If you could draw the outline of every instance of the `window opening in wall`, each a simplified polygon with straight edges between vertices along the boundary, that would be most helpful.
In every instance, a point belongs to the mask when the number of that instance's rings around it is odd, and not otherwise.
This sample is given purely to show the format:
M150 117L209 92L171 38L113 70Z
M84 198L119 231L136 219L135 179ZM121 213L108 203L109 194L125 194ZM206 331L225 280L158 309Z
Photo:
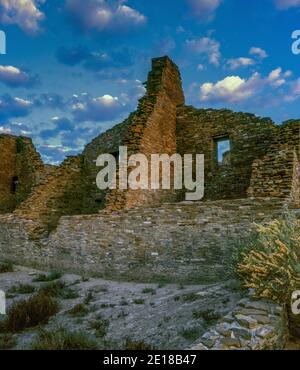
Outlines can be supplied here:
M216 160L218 165L230 165L230 159L231 145L229 137L223 137L215 140L215 148L216 154L215 152Z
M14 195L17 192L18 188L19 180L17 176L14 176L12 179L11 190Z

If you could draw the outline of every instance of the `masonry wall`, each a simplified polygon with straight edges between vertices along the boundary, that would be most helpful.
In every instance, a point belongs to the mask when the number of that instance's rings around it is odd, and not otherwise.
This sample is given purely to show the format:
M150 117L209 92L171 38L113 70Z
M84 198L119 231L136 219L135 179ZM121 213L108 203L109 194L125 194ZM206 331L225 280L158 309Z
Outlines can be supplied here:
M267 151L277 134L277 128L269 118L260 118L252 114L242 113L236 113L229 110L197 109L190 106L178 108L177 123L177 147L179 154L205 154L205 199L221 199L242 198L247 196L247 190L250 185L251 174L252 170L252 164L255 160L263 157ZM215 143L218 138L229 138L231 143L230 159L228 164L221 166L217 164L216 151Z
M27 198L14 213L18 216L28 221L28 228L31 238L41 237L49 232L56 227L61 216L68 214L80 214L82 205L82 195L81 191L83 187L82 184L82 156L67 158L61 166L57 168L36 187L30 197Z
M254 161L252 168L252 174L250 186L248 190L248 195L256 197L275 197L290 198L296 201L300 201L299 192L299 181L300 167L299 163L300 127L300 121L291 121L277 128L278 132L272 143L263 157Z
M253 222L262 223L281 216L284 211L284 201L280 199L244 199L224 201L166 204L157 208L135 209L119 212L101 211L99 215L65 216L60 219L57 229L53 231L47 239L35 240L31 238L31 231L32 222L16 215L0 216L0 255L19 263L43 267L61 269L87 274L96 274L104 277L154 281L164 278L170 281L201 282L213 282L227 279L229 271L228 264L231 258L232 246L247 240L255 228Z
M0 202L0 213L5 213L13 211L22 201L28 197L34 186L38 184L45 175L44 166L39 154L38 154L33 145L31 139L23 137L18 137L4 134L0 136ZM16 189L13 189L13 179L17 180Z
M165 57L152 60L152 70L149 74L147 84L147 91L145 96L141 99L137 110L131 118L124 144L128 149L128 154L141 153L145 154L150 161L151 154L167 154L171 155L176 153L176 124L177 106L184 104L184 97L181 84L181 78L180 73L176 65L169 58ZM108 208L112 210L131 208L141 206L151 206L158 205L167 201L173 201L177 199L176 193L172 191L156 190L129 190L123 191L117 190L109 192L106 198ZM148 188L150 189L151 170L149 165L148 172L149 179ZM171 174L171 185L173 182Z

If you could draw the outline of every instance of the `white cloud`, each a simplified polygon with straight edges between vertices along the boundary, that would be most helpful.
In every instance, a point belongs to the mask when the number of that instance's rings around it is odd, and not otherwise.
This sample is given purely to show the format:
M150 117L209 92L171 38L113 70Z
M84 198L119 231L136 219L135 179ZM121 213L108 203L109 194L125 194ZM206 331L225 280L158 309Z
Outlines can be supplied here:
M4 24L14 24L19 26L23 30L28 33L33 34L37 33L40 29L40 23L45 17L44 13L39 10L38 6L46 1L44 0L0 0L0 22Z
M245 57L241 57L239 58L233 59L229 59L227 63L229 66L231 70L235 70L241 67L245 67L254 65L256 63L253 59Z
M119 101L118 97L114 97L107 94L96 98L92 98L89 94L83 93L78 96L73 98L72 112L76 121L86 122L89 121L106 121L114 119L118 117L124 110L124 105Z
M278 9L284 10L287 9L294 7L300 7L300 0L275 0L275 3Z
M218 101L229 102L238 102L246 99L252 96L254 92L252 86L251 82L241 78L238 76L229 76L214 84L212 83L205 83L201 86L200 91L200 97L201 101L220 102ZM252 77L253 80L257 78L257 75Z
M221 80L215 83L207 82L200 86L200 100L205 102L218 103L222 102L229 103L239 103L256 96L267 88L274 90L284 85L286 81L284 77L285 73L283 73L281 68L278 68L270 72L268 76L264 78L257 72L253 73L251 77L247 79L236 76L228 76ZM300 82L299 84L299 92L300 90Z
M286 82L285 77L284 79L284 75L282 72L282 68L278 67L280 68L274 69L276 70L271 71L268 77L268 80L272 86L277 87L284 85Z
M203 21L210 21L214 18L215 12L220 5L221 4L221 0L188 0L188 2L191 7L193 12L197 17Z
M32 86L36 81L36 77L32 77L27 73L13 66L6 66L0 65L0 82L1 82L10 87L20 87L18 86L28 87Z
M267 52L263 49L258 47L252 47L249 52L250 55L258 56L260 59L264 59L268 57L268 56Z
M201 55L205 55L210 63L216 66L219 66L221 57L220 48L220 43L208 37L204 37L198 39L186 40L186 44L189 49L194 52Z
M104 31L112 31L130 28L142 25L146 23L146 17L136 10L126 5L127 0L118 0L114 2L111 2L107 0L66 0L66 11L75 25L84 30L95 30L99 32Z

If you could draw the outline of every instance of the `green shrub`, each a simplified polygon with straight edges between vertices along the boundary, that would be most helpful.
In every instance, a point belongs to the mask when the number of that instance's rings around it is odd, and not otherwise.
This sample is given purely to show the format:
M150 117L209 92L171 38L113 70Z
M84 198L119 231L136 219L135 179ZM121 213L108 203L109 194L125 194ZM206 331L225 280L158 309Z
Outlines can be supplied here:
M96 341L81 331L76 332L72 332L66 329L62 328L57 328L53 330L41 330L38 335L37 339L33 342L32 347L33 350L95 350L99 348Z
M201 297L201 296L195 293L190 293L182 296L182 300L185 302L193 302L200 299Z
M38 325L47 323L50 318L55 315L58 311L58 305L56 301L42 293L37 293L28 299L15 302L9 310L7 317L4 323L5 331L10 332L18 332L23 330L27 328L34 327Z
M300 221L293 216L289 215L283 219L273 221L264 226L260 225L257 226L257 237L247 246L238 250L237 255L237 265L236 270L243 283L244 287L253 289L254 297L269 299L278 303L285 304L290 302L291 292L299 289L300 285Z
M145 300L143 299L136 299L132 302L137 305L141 305L145 304Z
M13 264L10 262L1 262L0 265L0 273L5 273L12 272L14 271Z
M35 287L31 285L27 284L20 284L18 285L13 286L9 289L9 293L20 294L30 294L34 292L35 291Z
M196 340L201 336L202 330L199 328L186 328L188 329L183 329L179 334L183 337L188 341L190 342L194 342Z
M104 319L99 315L96 319L92 320L89 324L90 328L94 329L97 337L104 337L107 333L108 328L109 324L109 321Z
M84 301L85 304L88 304L93 301L95 297L94 298L94 293L92 291L88 291L85 296Z
M219 320L221 317L221 315L217 312L213 310L203 310L201 311L194 311L193 313L193 317L196 319L203 319L208 322L213 322Z
M129 338L126 338L124 346L124 350L132 351L135 350L154 350L154 348L142 341L135 341Z
M61 272L57 271L51 271L50 273L46 275L47 274L41 274L37 275L37 277L32 280L35 282L49 282L60 279L63 275Z
M63 299L74 299L78 298L79 294L73 289L67 286L65 282L61 281L56 281L54 282L47 283L47 284L40 288L40 292L42 292L48 296L53 297L55 297Z
M156 290L152 288L146 288L144 289L143 289L142 293L145 294L150 294L154 295L156 294Z
M69 314L73 316L85 316L89 311L85 304L80 303L80 304L75 305L73 308L68 311Z

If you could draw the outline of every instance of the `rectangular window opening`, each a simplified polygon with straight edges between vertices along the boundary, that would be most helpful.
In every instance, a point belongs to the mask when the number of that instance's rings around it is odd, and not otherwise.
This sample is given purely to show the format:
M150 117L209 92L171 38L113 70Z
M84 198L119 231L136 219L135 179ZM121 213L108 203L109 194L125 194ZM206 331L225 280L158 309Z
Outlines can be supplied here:
M230 165L231 144L229 137L223 137L221 138L215 139L215 153L216 161L218 165L223 166Z

